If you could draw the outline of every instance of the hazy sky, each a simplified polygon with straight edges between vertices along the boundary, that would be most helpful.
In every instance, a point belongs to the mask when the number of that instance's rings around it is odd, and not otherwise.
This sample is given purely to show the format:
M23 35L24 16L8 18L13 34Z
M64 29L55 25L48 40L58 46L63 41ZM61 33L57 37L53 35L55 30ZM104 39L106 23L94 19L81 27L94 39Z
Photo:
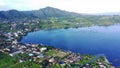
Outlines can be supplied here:
M64 10L71 11L71 12L86 13L95 13L110 12L120 12L120 0L0 0L0 10L7 10L11 9L24 10L33 10L43 8L49 6L57 8Z

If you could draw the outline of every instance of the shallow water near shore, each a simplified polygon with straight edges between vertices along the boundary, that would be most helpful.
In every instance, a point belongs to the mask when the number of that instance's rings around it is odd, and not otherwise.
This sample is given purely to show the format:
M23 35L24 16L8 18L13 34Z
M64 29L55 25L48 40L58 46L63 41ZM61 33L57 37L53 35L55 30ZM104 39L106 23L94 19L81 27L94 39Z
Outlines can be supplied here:
M90 54L94 55L99 54L105 54L108 59L113 65L118 66L120 65L120 53L119 55L120 51L120 25L112 25L110 26L94 26L90 27L74 28L64 29L48 30L42 30L34 32L31 32L27 34L28 35L24 37L21 42L24 43L31 43L42 44L40 43L44 44L54 46L54 47L63 49L78 53L85 54Z

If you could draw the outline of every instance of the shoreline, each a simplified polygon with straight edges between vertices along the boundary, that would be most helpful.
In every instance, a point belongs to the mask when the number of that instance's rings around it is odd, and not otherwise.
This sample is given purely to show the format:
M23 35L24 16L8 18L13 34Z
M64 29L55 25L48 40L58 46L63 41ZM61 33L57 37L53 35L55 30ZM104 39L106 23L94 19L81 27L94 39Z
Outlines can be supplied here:
M21 33L23 35L20 35L21 36L20 39L18 40L17 38L14 39L18 41L11 41L15 43L11 43L14 44L16 44L14 45L21 43L20 41L19 41L20 40L30 32L37 31L35 30L28 30L30 31L25 31ZM55 49L57 49L56 47ZM66 51L65 49L64 51ZM19 34L18 36L19 37ZM22 44L23 44L24 43L22 43ZM32 45L33 45L33 44L32 43ZM60 50L61 50L61 49L60 48ZM67 52L68 52L68 51L67 50ZM80 54L80 53L79 52L79 54Z

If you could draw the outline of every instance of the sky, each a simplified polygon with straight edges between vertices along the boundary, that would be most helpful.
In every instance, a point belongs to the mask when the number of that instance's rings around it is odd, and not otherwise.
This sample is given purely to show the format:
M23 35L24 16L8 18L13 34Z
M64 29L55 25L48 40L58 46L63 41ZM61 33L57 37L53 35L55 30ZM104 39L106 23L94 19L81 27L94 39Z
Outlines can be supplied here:
M120 12L120 0L0 0L0 11L3 10L7 10L14 9L22 11L31 10L39 10L37 9L48 7L48 6L64 10L72 12L83 13L97 13L112 12Z

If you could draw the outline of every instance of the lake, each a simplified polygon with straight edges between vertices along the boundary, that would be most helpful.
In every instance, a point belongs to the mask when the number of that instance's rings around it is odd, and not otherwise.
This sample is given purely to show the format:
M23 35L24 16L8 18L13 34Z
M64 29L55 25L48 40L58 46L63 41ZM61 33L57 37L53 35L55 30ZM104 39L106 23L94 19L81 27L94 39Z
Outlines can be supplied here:
M94 55L99 54L105 54L105 55L112 64L116 66L120 65L120 25L113 25L109 26L94 26L90 27L74 28L64 29L48 30L42 30L34 32L31 32L27 34L28 35L24 37L21 42L24 43L38 43L36 44L40 43L56 47L57 48L59 48L67 50L78 53L85 54L90 54Z

